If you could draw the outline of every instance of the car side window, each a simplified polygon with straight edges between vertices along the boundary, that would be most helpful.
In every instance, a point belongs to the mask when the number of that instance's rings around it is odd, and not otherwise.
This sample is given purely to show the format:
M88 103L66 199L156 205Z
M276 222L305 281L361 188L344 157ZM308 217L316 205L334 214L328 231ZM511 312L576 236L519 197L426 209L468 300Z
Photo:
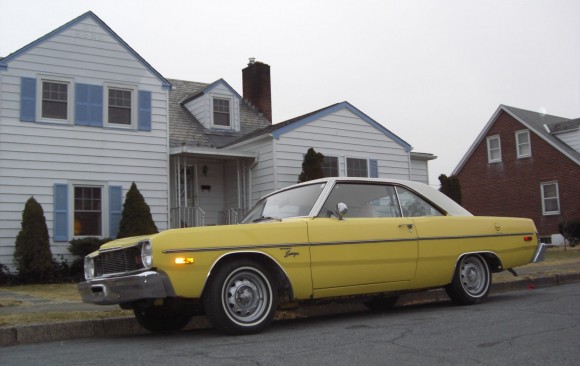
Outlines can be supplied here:
M350 218L394 217L401 217L401 213L397 198L395 189L392 185L378 184L344 183L337 183L328 197L319 214L319 217L333 217L338 203L344 203L348 206L348 211L345 217Z
M442 213L428 202L413 192L401 187L396 187L397 194L398 196L403 214L404 217L438 216L442 216Z

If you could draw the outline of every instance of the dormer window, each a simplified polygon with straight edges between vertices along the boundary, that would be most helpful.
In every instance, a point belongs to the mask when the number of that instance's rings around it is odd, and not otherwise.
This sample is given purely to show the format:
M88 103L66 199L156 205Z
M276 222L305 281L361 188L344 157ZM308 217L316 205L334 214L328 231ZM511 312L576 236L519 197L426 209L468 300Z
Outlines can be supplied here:
M230 110L230 100L221 98L213 98L213 125L217 127L224 127L228 128L231 127Z

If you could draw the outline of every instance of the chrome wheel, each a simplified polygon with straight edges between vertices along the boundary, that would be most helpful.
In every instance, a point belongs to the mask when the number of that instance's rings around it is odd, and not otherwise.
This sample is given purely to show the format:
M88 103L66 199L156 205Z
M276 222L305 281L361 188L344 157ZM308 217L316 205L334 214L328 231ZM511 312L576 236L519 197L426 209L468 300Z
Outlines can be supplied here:
M272 289L267 279L264 274L254 268L243 267L230 274L226 280L222 289L223 297L222 302L227 315L235 322L241 325L251 325L257 321L260 321L272 306Z
M453 301L459 304L464 305L474 304L487 296L491 286L491 275L488 264L480 254L472 254L462 257L458 262L452 282L445 287L446 292Z
M486 265L479 257L471 256L466 258L461 262L460 273L460 278L463 289L472 296L478 297L485 293L489 284L488 280L489 272Z
M272 320L276 310L278 298L278 290L270 267L249 259L241 259L226 262L220 265L210 278L207 289L204 294L203 301L206 315L211 324L221 331L230 334L251 334L260 332L267 327Z

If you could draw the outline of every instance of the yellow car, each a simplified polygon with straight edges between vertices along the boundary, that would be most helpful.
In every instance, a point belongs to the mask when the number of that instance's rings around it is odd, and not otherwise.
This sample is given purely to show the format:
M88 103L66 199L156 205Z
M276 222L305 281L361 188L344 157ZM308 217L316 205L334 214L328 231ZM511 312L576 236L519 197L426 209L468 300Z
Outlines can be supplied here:
M182 329L195 314L204 314L218 330L232 334L260 333L270 323L279 306L305 304L327 300L357 297L372 309L392 307L401 293L443 287L454 303L473 304L486 297L490 289L492 273L543 260L544 246L538 240L535 225L531 219L495 217L475 217L442 193L424 184L407 181L359 178L326 178L288 187L262 198L239 225L204 227L168 230L155 235L121 239L110 242L85 258L85 281L78 285L84 302L107 305L117 304L126 309L133 309L138 322L148 330L165 332Z

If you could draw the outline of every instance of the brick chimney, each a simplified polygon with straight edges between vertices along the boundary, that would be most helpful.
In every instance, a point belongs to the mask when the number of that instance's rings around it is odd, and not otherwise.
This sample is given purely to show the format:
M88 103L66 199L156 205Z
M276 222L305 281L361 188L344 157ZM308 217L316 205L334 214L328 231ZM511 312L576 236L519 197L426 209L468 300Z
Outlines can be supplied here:
M270 81L270 66L264 63L255 60L255 58L250 58L249 61L248 66L242 70L243 82L243 98L252 104L257 110L263 114L265 118L272 122L271 84Z

